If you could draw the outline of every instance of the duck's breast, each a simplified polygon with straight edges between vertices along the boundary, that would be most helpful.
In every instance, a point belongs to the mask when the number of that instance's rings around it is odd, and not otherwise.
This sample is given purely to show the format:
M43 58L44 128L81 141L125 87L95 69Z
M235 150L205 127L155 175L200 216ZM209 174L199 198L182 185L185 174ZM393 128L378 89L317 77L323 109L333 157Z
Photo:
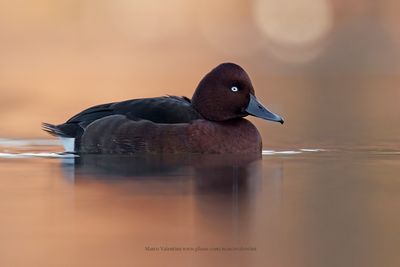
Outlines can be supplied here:
M237 154L260 153L262 148L262 139L256 127L249 121L245 119L236 119L223 122L216 122L205 120L196 120L188 127L190 139L194 148L202 153L233 154Z

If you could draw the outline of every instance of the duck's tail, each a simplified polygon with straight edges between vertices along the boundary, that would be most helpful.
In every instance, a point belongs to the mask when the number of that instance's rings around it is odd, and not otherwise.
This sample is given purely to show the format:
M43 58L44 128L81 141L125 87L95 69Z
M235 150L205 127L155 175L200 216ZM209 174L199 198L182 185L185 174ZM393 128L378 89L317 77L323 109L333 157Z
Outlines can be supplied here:
M62 130L59 126L47 123L42 123L42 130L54 136L59 137L62 144L63 145L66 152L74 152L75 150L75 138L70 136Z
M56 125L51 124L47 123L42 123L42 130L43 130L48 133L54 136L59 137L71 137L68 135L63 131Z

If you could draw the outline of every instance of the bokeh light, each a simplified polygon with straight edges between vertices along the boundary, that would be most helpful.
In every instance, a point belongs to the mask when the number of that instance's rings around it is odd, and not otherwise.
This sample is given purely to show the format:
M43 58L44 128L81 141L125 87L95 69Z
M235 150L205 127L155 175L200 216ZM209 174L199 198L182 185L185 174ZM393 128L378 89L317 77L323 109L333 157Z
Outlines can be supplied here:
M285 45L289 44L296 45L303 45L318 41L328 34L333 24L332 9L329 0L299 0L295 1L283 0L254 0L254 8L255 20L262 31L270 38L276 42Z
M283 60L304 62L314 59L321 51L322 42L329 34L333 26L333 11L331 6L329 0L301 0L295 1L281 0L254 0L253 4L254 20L261 31L265 34L269 41L267 45L268 51L278 58Z

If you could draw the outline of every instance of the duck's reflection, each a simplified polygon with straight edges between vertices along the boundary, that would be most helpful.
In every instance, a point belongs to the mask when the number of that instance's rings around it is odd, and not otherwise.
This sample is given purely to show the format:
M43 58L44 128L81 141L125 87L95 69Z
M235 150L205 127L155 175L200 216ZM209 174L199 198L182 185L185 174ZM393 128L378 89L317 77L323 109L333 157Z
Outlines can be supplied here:
M64 165L65 174L71 176L77 182L83 179L90 179L114 181L127 180L162 180L166 182L177 180L187 179L194 180L197 185L199 190L210 187L224 190L225 186L232 183L243 184L250 173L255 171L254 167L261 157L258 155L245 155L241 156L233 155L166 155L137 155L133 156L115 155L100 155L86 154L75 158L73 162L67 162Z
M176 186L179 185L179 189L186 188L179 193L202 194L218 193L225 194L237 194L255 191L262 178L266 173L262 173L262 161L260 155L182 155L134 155L136 156L86 154L65 162L62 169L65 177L76 184L83 182L91 182L130 183L136 185L130 188L138 194L142 190L152 194L171 192L178 193ZM277 166L276 170L267 174L273 178L280 175L280 167ZM163 186L152 187L156 183Z
M106 193L106 198L123 199L122 206L131 212L131 216L145 217L151 217L153 223L171 221L179 225L185 224L195 244L203 242L207 245L212 241L218 243L225 242L230 245L246 245L243 240L247 240L252 228L252 219L256 210L255 203L261 189L260 185L266 173L262 171L262 161L260 156L256 155L236 156L237 155L209 156L200 155L128 156L82 155L73 163L65 165L64 172L69 179L73 178L76 187L86 190L94 184L102 184L95 189ZM146 198L146 208L140 208L138 203ZM280 175L279 171L271 174L275 176Z

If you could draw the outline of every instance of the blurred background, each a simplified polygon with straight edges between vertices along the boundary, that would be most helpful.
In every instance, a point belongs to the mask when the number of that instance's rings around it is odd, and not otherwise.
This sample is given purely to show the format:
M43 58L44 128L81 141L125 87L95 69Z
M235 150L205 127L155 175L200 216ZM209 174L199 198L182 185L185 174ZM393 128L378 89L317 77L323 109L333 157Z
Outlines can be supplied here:
M0 137L48 137L40 128L40 122L61 123L88 106L133 98L157 96L166 94L191 96L198 82L207 71L223 62L234 62L245 68L251 77L258 96L267 107L284 117L286 122L284 126L251 118L263 134L265 147L276 147L316 145L334 146L339 144L384 142L397 140L400 132L400 114L398 105L400 97L400 18L398 14L400 3L394 0L295 0L224 0L212 1L174 0L166 1L152 0L38 0L34 1L24 0L0 1Z

